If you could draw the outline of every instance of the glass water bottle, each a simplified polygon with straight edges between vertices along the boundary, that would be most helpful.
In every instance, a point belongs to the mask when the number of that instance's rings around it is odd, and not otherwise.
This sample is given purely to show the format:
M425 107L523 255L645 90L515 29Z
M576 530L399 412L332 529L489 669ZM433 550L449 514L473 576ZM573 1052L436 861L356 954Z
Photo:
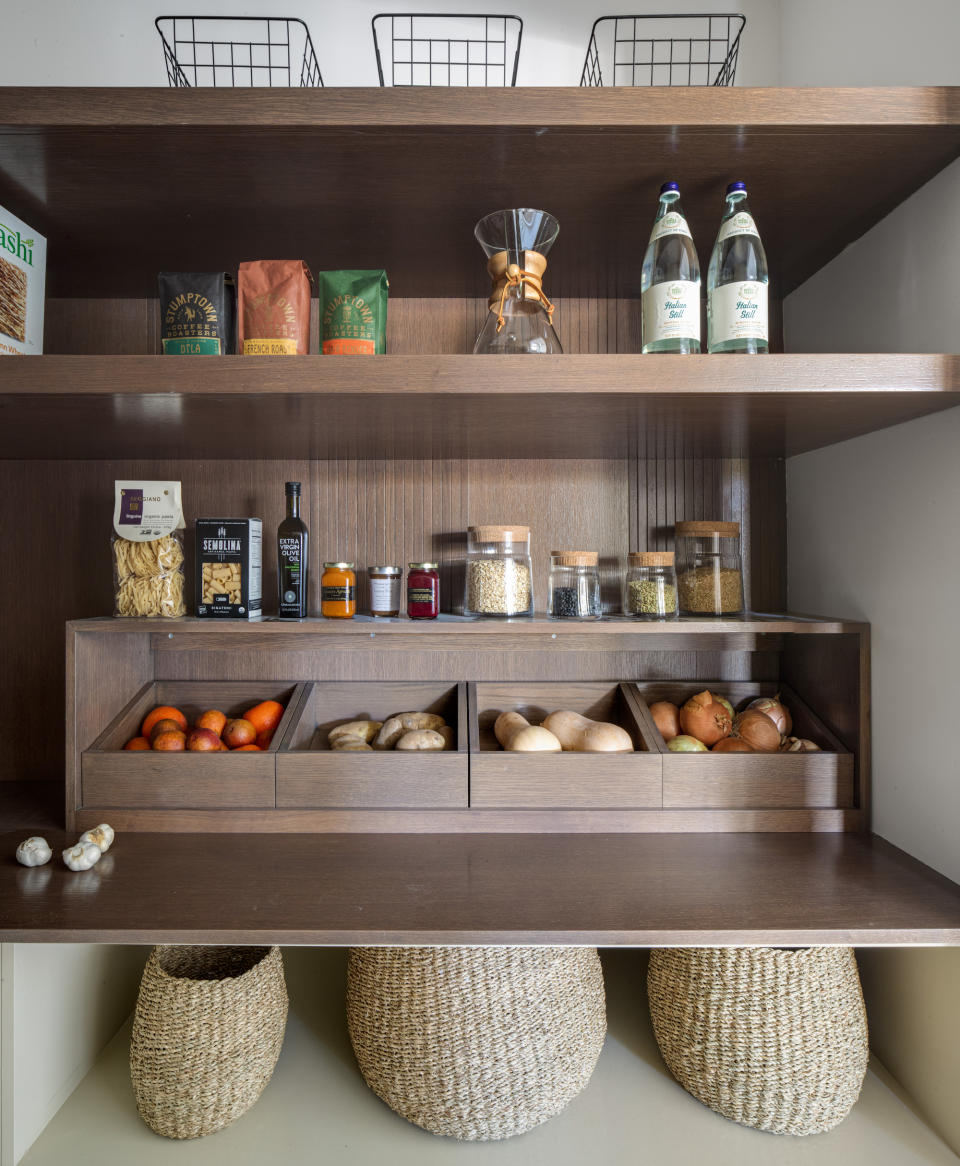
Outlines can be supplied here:
M707 318L708 322L708 352L715 353L762 354L769 352L768 309L768 271L764 249L753 217L748 206L746 185L740 181L727 186L725 211L711 257L708 272Z
M689 227L682 211L678 183L668 182L661 186L659 204L643 262L641 279L642 329L642 353L698 354L701 349L700 271L698 258Z

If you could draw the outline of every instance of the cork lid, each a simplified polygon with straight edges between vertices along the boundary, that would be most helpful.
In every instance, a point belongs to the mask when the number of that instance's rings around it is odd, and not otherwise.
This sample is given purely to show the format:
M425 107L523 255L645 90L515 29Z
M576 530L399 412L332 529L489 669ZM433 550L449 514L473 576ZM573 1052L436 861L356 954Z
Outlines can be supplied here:
M675 523L675 533L677 537L690 536L695 537L699 536L716 535L722 538L735 538L740 536L740 524L736 522L730 522L708 520L704 521L688 521Z
M657 566L661 567L674 566L675 552L659 551L647 551L643 552L629 552L629 565L634 566L653 567Z
M559 566L598 566L598 552L592 551L568 551L552 550L551 555L552 564Z
M468 533L474 537L475 541L488 542L515 541L529 539L530 530L528 526L510 525L486 525L468 526Z

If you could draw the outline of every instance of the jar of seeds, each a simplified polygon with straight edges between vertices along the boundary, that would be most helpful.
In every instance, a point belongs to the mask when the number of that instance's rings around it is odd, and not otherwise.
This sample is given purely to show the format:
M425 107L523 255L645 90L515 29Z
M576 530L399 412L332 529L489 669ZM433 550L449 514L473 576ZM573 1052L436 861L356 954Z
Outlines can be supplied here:
M548 615L552 618L600 619L602 613L598 564L598 553L593 551L552 551L548 595Z
M675 527L677 568L680 613L694 615L739 615L744 611L740 532L740 524L736 522L704 521L678 522Z
M630 552L629 557L623 607L625 613L637 619L661 620L678 618L678 593L674 552L647 551L643 552Z
M469 526L465 579L464 614L500 617L533 615L532 563L530 553L530 532L527 526Z

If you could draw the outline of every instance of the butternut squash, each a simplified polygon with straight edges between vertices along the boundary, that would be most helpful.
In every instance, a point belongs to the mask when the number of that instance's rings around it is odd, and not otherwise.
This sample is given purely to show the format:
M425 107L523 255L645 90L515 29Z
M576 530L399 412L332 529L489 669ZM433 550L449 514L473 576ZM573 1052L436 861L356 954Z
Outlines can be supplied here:
M562 752L561 742L544 727L532 725L519 713L511 711L500 714L494 725L494 733L498 741L506 751L525 752Z
M615 752L622 753L634 751L633 741L628 732L616 724L596 721L569 710L559 710L550 714L543 723L543 727L548 730L559 740L564 751L593 752Z

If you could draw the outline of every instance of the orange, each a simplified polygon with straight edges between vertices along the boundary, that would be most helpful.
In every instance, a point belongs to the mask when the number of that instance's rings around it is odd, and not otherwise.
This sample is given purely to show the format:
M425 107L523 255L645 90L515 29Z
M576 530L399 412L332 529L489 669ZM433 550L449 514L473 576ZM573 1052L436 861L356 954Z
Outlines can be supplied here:
M239 718L227 722L222 735L222 739L227 746L232 749L237 747L254 743L258 732L253 725L245 719Z
M268 731L264 732L258 732L255 744L262 750L266 750L270 745L273 735L273 731Z
M155 722L150 731L149 738L152 742L159 733L170 731L184 731L179 722L171 718L165 718Z
M141 727L141 735L149 739L151 730L157 721L168 718L178 722L182 731L185 733L188 727L187 719L180 710L172 706L165 706L161 705L154 708L146 717Z
M243 714L243 718L253 724L258 734L268 732L272 733L278 726L283 716L284 706L274 700L266 700L248 710Z
M157 751L185 751L186 734L178 730L170 730L157 735L153 742L153 749Z
M194 728L188 734L186 740L186 750L191 751L219 751L222 743L217 734L210 729L202 728Z
M202 728L211 730L219 737L224 729L227 719L226 715L218 710L213 709L204 711L197 719L195 723L195 728Z
M124 750L133 751L151 750L151 745L148 739L142 736L138 736L128 741L124 746Z
M258 745L254 744L246 744L238 747L232 750L236 752L247 751L262 751Z

